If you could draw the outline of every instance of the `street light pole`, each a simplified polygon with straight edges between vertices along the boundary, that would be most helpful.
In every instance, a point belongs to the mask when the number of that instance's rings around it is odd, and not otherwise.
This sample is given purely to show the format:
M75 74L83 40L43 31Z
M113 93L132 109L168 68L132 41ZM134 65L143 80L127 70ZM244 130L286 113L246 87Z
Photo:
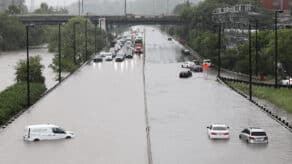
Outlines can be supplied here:
M81 5L80 2L81 4L80 0L78 2L78 14L80 17L80 11L81 7L79 6Z
M249 96L250 101L252 101L252 55L251 57L252 50L251 45L252 47L251 34L251 24L249 24L249 32L248 30L249 36L249 94L250 98Z
M221 22L218 27L218 75L219 79L221 75L220 76L221 70L221 32L222 28L221 30L222 27Z
M127 0L124 0L124 14L126 17L127 13Z
M95 45L94 54L96 54L97 50L97 23L95 23Z
M27 107L29 107L31 105L30 100L30 69L29 54L29 25L27 25L26 28L26 41L27 57L27 64L26 62L27 66L26 76L27 84Z
M59 66L58 70L59 74L58 75L58 80L60 84L62 79L61 76L61 68L62 70L61 65L61 24L59 24L59 30L58 45L58 49L59 53L58 60Z
M275 88L279 87L278 86L278 65L277 67L278 63L278 26L277 28L278 23L277 18L278 20L278 12L280 11L275 11L275 54L274 59L275 57L274 61L275 59L274 68L275 84Z
M74 23L73 26L73 47L74 55L73 60L75 65L77 63L76 60L76 24L78 23Z
M256 67L255 65L255 72L256 76L258 76L259 68L258 64L259 58L259 54L258 39L258 22L257 19L255 23L256 27L256 29L255 33L256 31L255 36L255 48L256 52L255 63Z
M88 38L87 34L87 30L88 18L88 13L86 17L85 28L85 61L89 60L88 59L88 55L87 52L88 54L87 50L88 46L87 48L88 44L88 41L87 36Z

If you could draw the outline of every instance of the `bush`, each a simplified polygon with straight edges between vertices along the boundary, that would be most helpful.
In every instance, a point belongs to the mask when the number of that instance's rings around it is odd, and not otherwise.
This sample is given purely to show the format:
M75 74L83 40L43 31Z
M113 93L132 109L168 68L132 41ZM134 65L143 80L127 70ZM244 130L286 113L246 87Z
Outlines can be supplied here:
M27 88L25 87L27 87L26 83L18 83L8 88L2 92L0 94L0 125L1 125L8 121L9 119L22 110L27 107L27 91L26 93ZM46 88L44 84L40 83L31 83L31 103L35 103L41 96L46 90Z
M36 57L30 57L30 77L30 81L33 82L39 83L43 83L45 82L45 78L42 74L42 69L45 67L40 63L41 59L39 56L34 56ZM16 81L19 82L25 82L27 79L27 65L26 60L20 60L17 65L16 68Z

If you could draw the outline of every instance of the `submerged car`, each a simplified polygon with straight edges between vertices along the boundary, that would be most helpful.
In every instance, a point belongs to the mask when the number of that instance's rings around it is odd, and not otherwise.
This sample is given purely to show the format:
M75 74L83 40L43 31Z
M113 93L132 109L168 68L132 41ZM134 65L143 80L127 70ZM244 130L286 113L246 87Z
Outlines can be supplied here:
M209 138L214 139L229 139L230 135L229 128L227 125L223 124L213 124L207 127L207 131Z
M290 86L292 85L292 78L287 78L282 80L281 81L282 86L283 85Z
M183 55L191 55L191 51L187 49L182 49L182 51L181 51Z
M37 125L31 125L26 127L25 129L25 133L23 137L24 141L35 141L48 140L67 139L73 138L75 136L73 132L67 131L58 126L50 124L41 124Z
M123 62L125 58L123 55L118 55L115 59L116 62Z
M189 68L189 69L194 72L203 72L203 67L200 65L195 65Z
M93 58L93 62L97 62L96 63L104 61L102 60L104 59L100 56L96 56Z
M105 61L112 61L113 59L112 55L107 55L109 56L105 56Z
M183 71L179 73L179 78L188 78L192 76L192 72L190 71Z
M266 133L263 129L259 128L247 128L243 130L242 130L239 136L240 139L247 142L248 143L262 143L267 144L268 142L268 137Z
M183 68L189 68L194 66L195 65L194 62L188 61L184 63L180 66Z

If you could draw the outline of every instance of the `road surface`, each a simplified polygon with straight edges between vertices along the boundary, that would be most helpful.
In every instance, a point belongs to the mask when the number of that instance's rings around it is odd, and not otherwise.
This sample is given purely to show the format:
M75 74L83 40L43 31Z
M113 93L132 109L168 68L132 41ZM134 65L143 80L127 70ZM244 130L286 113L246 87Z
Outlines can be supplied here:
M182 80L178 78L178 74L181 70L179 63L189 59L180 55L181 46L176 42L167 40L167 36L155 28L146 27L146 90L150 129L151 149L154 164L189 164L193 163L216 164L250 163L263 164L290 164L292 160L292 134L274 121L252 104L225 86L217 82L214 75L207 75L202 73L194 74L193 78ZM25 113L0 133L0 164L35 164L39 163L50 164L60 163L65 164L95 163L108 164L147 164L147 148L143 83L143 70L142 57L135 56L135 59L120 63L113 62L87 65L71 77L55 90ZM52 141L27 144L22 141L23 130L25 125L38 123L53 123L61 126L76 133L76 138L69 140ZM238 134L243 128L249 126L258 126L266 129L271 142L267 145L248 145L238 139ZM227 141L213 141L208 139L206 127L212 123L227 123L231 128L231 139Z
M148 27L146 38L147 42L146 59L146 77L147 99L150 123L150 131L153 159L153 164L188 164L192 163L205 164L230 164L237 163L244 164L248 163L263 164L276 164L274 163L288 164L292 163L292 133L282 127L251 103L227 87L217 82L216 81L215 75L208 75L204 73L195 73L192 78L182 80L177 77L182 68L180 66L182 59L180 56L179 45L175 42L171 41L167 41L167 36L161 33L157 30L152 30ZM240 140L238 136L240 131L244 128L249 126L256 127L262 127L267 131L270 141L267 146L261 145L248 145ZM206 127L213 123L227 123L231 128L231 139L228 141L213 141L208 139Z
M0 164L63 164L91 164L95 163L106 164L147 164L146 130L144 110L143 77L142 79L142 58L137 56L133 59L122 62L124 63L107 62L96 64L91 63L83 68L77 73L71 77L60 86L25 113L0 133ZM65 140L34 143L27 143L23 142L22 137L24 133L24 126L32 124L39 124L42 123L49 123L56 124L76 133L76 138L69 140Z

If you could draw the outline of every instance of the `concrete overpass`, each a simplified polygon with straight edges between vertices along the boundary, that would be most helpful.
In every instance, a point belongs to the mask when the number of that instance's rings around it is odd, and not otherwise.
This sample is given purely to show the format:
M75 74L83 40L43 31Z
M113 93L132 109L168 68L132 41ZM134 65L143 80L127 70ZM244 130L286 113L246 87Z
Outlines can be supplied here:
M92 15L87 17L94 23L98 24L100 18L105 18L107 24L123 24L136 25L140 24L147 25L154 25L158 24L165 25L179 25L185 23L177 16L94 16ZM77 16L78 15L18 15L17 17L19 18L21 22L25 24L46 25L54 25L62 23L66 23L70 19Z

